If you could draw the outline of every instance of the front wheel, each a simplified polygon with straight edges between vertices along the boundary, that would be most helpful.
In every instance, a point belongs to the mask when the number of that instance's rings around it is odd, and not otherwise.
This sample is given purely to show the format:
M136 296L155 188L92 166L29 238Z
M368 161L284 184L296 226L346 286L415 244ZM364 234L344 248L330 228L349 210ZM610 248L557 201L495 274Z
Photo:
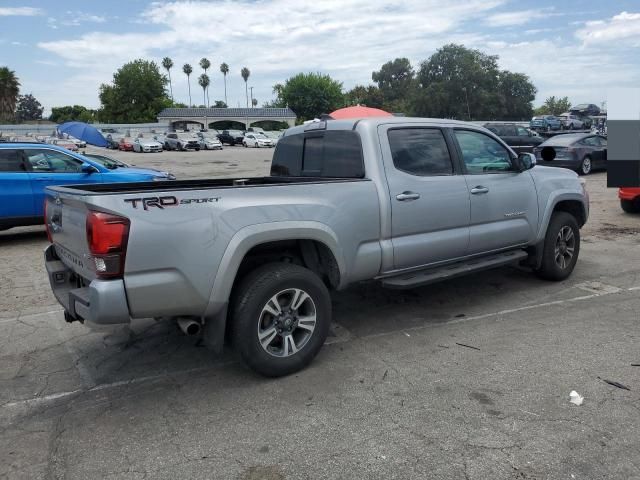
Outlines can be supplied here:
M235 346L244 362L256 372L269 377L279 377L299 371L310 363L317 354L324 343L328 334L331 320L331 303L328 290L319 277L309 270L298 265L285 263L270 263L256 269L243 279L234 294L233 311L231 319L232 339Z
M621 199L620 202L621 207L624 212L632 214L636 213L640 213L640 199L638 198L637 198L633 200L629 200Z
M545 238L543 249L542 260L540 268L536 270L537 275L544 279L549 280L558 281L563 280L570 276L576 264L578 258L580 247L580 231L575 217L568 213L559 211L553 214L550 221Z

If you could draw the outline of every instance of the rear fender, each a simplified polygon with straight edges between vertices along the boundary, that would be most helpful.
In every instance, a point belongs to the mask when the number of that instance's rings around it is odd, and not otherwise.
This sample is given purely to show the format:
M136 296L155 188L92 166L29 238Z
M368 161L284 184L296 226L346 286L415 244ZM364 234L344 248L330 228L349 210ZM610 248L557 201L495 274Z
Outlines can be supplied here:
M315 240L321 242L329 248L337 262L340 273L341 284L346 281L345 268L345 262L335 233L326 225L318 222L308 221L293 221L289 222L276 222L247 226L238 231L232 238L227 247L217 270L204 318L212 316L219 312L228 302L238 269L245 256L253 247L265 243L286 240Z

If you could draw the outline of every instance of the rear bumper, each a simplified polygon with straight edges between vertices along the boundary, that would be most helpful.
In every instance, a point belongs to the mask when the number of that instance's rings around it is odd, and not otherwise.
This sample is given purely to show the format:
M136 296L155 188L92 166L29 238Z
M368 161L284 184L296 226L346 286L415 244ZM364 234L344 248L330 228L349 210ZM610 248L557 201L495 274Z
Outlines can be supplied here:
M620 188L618 192L619 199L632 201L636 199L636 198L640 198L640 187L633 187L629 188Z
M580 162L576 160L564 159L557 159L550 161L545 161L541 159L537 158L536 162L538 165L552 167L557 167L570 169L575 171L580 168Z
M130 318L123 281L119 279L113 280L92 280L88 286L82 286L76 274L63 263L57 256L53 245L49 245L44 252L46 268L49 280L54 296L72 318L91 324L100 325L126 324L130 322Z

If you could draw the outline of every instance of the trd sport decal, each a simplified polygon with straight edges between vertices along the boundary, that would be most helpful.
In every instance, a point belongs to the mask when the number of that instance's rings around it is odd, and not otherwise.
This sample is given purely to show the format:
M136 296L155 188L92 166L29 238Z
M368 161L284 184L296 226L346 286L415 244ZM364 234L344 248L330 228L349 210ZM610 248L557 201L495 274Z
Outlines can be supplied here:
M124 202L129 203L136 209L140 203L145 211L152 207L163 209L166 207L172 207L180 205L198 204L205 203L215 203L219 201L220 197L189 198L179 200L174 196L164 196L160 197L145 197L141 198L125 199Z

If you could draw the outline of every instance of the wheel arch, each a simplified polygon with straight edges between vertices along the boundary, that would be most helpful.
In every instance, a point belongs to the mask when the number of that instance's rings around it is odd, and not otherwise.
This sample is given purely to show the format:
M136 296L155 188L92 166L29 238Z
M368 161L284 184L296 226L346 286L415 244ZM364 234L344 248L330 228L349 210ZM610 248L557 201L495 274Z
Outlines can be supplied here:
M558 211L563 211L569 213L575 217L580 228L585 224L588 218L588 208L585 204L583 199L580 195L572 193L564 193L556 196L553 200L549 202L543 216L537 238L539 240L543 240L545 236L552 214Z

